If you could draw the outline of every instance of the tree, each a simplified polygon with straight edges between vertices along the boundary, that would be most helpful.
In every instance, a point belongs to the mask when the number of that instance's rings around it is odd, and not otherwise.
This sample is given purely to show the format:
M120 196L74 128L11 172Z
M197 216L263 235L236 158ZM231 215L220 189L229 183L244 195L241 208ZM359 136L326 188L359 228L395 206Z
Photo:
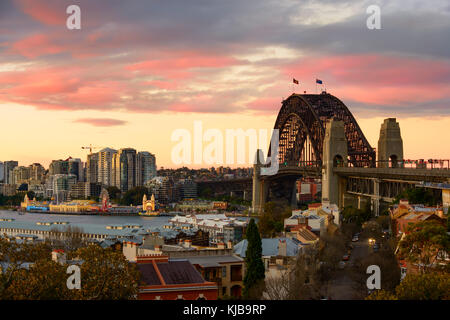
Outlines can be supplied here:
M450 300L450 273L431 273L429 274L408 274L396 288L394 292L387 290L377 290L366 298L368 300Z
M428 206L435 206L441 202L441 197L434 194L432 190L427 188L410 188L405 190L396 197L393 203L399 203L400 199L407 199L409 203L414 204L424 204Z
M0 261L6 263L5 267L0 271L0 299L7 299L9 296L11 287L16 286L14 283L16 279L20 278L25 263L34 263L41 260L50 258L51 248L47 243L25 243L21 244L14 241L8 241L6 238L0 237Z
M371 210L370 207L370 203L367 203L364 209L358 209L351 206L348 206L344 208L342 212L343 220L344 223L355 223L359 226L360 226L365 222L369 220L372 216Z
M72 290L74 293L74 299L91 300L111 300L134 299L137 297L139 282L139 273L134 265L129 263L121 252L114 251L110 248L104 249L97 245L91 245L79 249L71 256L76 257L82 261L81 268L81 290Z
M61 300L70 299L71 293L66 284L67 276L66 271L66 267L50 260L39 260L28 268L30 269L22 268L18 269L11 282L11 285L2 293L2 299L13 300Z
M418 263L422 272L429 272L441 257L442 259L450 250L450 236L447 232L446 228L440 223L434 220L431 221L425 221L414 224L408 228L408 233L404 239L400 243L400 255L413 263Z
M269 277L266 281L266 287L264 293L264 298L271 300L294 300L317 299L320 297L320 289L321 285L319 267L320 269L319 252L317 246L307 246L296 258L295 262L292 267L286 270L280 271L278 275Z
M137 205L142 203L142 201L144 194L148 197L150 196L149 193L148 189L145 187L140 186L131 189L126 192L125 193L120 201L121 205Z
M250 221L246 231L247 247L245 259L246 266L246 270L244 278L244 282L243 297L247 299L259 299L261 296L264 288L265 270L264 264L262 260L262 243L258 228L253 218Z
M62 249L66 252L71 252L88 245L88 241L82 237L84 232L82 228L74 226L69 226L63 227L65 228L52 227L50 231L54 235L49 239L47 240L53 248Z
M111 200L115 200L117 203L120 199L121 193L120 189L115 186L110 186L106 188L107 191Z

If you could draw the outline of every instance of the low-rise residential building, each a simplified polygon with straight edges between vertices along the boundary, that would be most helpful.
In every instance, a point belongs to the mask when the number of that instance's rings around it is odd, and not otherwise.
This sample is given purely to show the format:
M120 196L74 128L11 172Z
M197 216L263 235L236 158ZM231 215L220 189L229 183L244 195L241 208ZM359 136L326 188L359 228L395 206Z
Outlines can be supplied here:
M159 255L157 256L147 256L137 257L136 265L141 274L141 281L143 284L139 287L138 300L217 300L218 295L217 284L213 282L206 281L190 262L186 259L173 259L166 256Z
M247 221L239 220L235 218L229 218L222 214L196 214L198 215L176 216L168 220L172 225L179 226L192 226L209 233L209 238L210 244L216 244L229 242L236 243L242 239L247 225Z
M307 245L294 238L282 237L284 238L265 238L261 239L262 243L262 257L265 267L266 273L270 273L272 268L280 269L279 266L286 267L294 261L304 245ZM234 246L233 252L240 257L245 258L248 244L246 238Z

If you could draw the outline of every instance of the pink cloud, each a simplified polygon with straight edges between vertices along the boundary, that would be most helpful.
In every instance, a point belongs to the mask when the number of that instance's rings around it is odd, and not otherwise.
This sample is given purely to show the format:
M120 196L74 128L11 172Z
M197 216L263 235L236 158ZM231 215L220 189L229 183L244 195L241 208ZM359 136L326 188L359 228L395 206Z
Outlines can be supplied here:
M94 126L104 127L119 126L124 125L128 122L121 120L106 118L81 118L83 119L78 119L73 122L88 124Z
M10 52L19 54L28 58L35 58L43 55L50 54L55 54L63 52L65 50L62 46L54 44L51 40L48 35L44 34L36 34L27 37L14 43L11 47Z
M68 4L58 0L15 0L16 4L20 7L23 12L31 17L37 21L47 25L58 25L65 26L66 20L67 19L66 8Z

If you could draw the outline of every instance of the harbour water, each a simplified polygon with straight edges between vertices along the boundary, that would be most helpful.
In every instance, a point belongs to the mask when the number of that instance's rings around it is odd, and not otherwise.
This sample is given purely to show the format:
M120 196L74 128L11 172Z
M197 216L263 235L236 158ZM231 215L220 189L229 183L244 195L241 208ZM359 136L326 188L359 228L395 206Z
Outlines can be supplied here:
M35 224L38 222L51 222L60 221L69 222L71 226L75 226L87 229L102 227L104 228L108 225L123 225L127 224L140 225L145 229L160 227L167 223L170 217L166 216L148 217L150 216L106 216L84 215L72 215L54 214L48 213L44 214L38 213L30 213L20 214L16 211L0 210L0 218L13 219L17 223L22 222L26 224ZM0 220L0 226L5 226L9 223Z

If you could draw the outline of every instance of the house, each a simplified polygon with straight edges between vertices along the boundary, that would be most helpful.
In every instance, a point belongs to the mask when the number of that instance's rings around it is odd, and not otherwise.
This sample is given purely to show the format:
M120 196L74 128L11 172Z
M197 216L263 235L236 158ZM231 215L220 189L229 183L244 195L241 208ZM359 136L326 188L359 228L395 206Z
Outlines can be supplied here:
M141 274L141 284L139 288L138 299L141 300L217 300L218 292L216 283L207 281L202 276L187 259L173 259L166 256L139 256L136 261L136 265Z
M265 267L266 273L270 272L270 268L279 268L279 266L286 267L294 261L304 245L298 239L285 237L283 238L265 238L261 239L262 245L262 257ZM245 258L248 244L246 238L234 246L233 251L234 253L242 258Z
M245 263L243 258L233 254L233 248L225 248L224 246L220 249L204 249L193 251L177 251L167 252L170 258L180 258L187 259L200 273L205 280L217 283L218 289L218 296L221 298L225 296L231 296L237 298L241 297L243 285L243 279L245 272Z

